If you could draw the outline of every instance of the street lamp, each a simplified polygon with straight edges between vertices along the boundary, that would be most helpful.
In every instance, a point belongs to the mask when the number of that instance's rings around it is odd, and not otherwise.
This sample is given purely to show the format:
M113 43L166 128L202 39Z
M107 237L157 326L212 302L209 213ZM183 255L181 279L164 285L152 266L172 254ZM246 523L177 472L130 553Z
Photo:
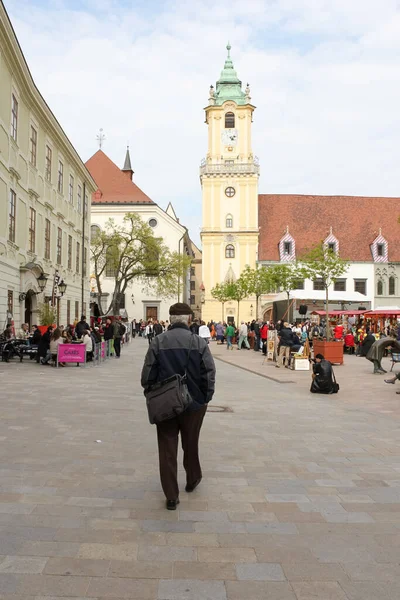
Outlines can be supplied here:
M37 282L39 286L40 292L43 292L46 286L48 278L43 274L45 273L41 273L40 277L37 278Z
M64 281L65 280L60 280L62 281L58 284L58 288L61 295L62 296L64 295L66 291L67 285Z
M251 318L253 315L253 303L252 305L251 303L250 308Z

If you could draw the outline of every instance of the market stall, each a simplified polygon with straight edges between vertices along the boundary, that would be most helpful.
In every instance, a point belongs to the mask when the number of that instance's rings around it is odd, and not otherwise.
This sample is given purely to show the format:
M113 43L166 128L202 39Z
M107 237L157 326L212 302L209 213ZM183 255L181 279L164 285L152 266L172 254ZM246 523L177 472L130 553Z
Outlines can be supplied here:
M386 308L382 307L374 310L369 310L364 313L365 324L370 327L371 331L375 332L384 331L388 327L395 329L398 327L400 318L400 308L394 307Z

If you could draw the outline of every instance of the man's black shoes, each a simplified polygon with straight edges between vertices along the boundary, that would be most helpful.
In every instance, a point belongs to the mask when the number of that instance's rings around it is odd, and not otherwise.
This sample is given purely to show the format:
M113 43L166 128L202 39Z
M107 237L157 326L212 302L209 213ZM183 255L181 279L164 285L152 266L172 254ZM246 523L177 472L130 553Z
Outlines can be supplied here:
M175 500L167 500L166 502L166 506L167 510L176 510L176 508L180 501L179 502L179 499Z
M199 484L200 484L201 480L201 478L200 478L192 484L187 484L185 488L185 491L189 493L194 491Z

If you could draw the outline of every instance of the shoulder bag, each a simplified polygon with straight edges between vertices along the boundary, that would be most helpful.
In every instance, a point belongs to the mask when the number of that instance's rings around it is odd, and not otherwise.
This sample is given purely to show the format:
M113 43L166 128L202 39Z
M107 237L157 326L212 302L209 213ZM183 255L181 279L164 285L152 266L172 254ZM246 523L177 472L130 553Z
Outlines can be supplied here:
M187 386L187 370L189 363L191 350L193 343L194 335L192 334L184 375L176 374L145 389L144 394L146 398L149 420L151 424L157 424L175 417L183 413L193 401Z
M332 393L338 393L340 387L336 380L335 375L333 368L332 369L332 380L333 378L332 387Z

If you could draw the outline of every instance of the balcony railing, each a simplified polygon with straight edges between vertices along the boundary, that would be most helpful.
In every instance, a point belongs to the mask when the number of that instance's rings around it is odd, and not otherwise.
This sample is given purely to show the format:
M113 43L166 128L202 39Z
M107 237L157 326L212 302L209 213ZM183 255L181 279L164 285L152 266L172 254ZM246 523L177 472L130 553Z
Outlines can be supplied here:
M200 175L236 174L254 174L259 175L260 169L258 161L248 162L249 163L236 162L232 164L218 163L219 164L212 163L208 163L204 160L203 160L200 167Z

